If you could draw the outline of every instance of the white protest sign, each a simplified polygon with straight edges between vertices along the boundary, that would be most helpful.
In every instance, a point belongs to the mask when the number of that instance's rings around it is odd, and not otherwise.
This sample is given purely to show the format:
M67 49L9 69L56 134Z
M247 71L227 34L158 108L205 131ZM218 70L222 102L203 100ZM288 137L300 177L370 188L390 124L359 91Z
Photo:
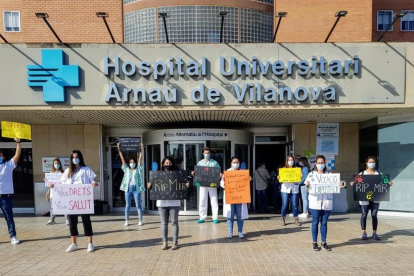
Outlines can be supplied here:
M61 179L63 174L61 173L46 173L45 176L45 186L48 187L51 185L62 184ZM51 189L50 197L53 197L53 189Z
M54 215L77 214L94 214L94 206L93 189L92 185L88 184L56 184L53 189L53 196L52 207Z
M310 187L309 188L309 194L321 194L336 193L340 193L340 174L338 173L321 174L317 173L310 173L309 176Z

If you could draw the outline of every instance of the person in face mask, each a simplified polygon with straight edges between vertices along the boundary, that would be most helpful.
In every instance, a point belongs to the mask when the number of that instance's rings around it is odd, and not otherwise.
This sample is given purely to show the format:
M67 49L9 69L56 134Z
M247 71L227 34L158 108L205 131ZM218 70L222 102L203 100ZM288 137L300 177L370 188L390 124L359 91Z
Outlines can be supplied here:
M13 214L11 195L14 194L13 179L13 170L17 167L17 163L20 157L21 153L21 143L19 138L14 138L15 142L17 143L14 157L10 160L6 162L4 154L1 150L0 153L0 207L2 211L7 224L9 233L11 240L11 244L15 245L20 243L16 236L16 231Z
M163 243L161 249L166 250L169 248L167 243L168 239L168 223L170 219L172 225L173 243L172 250L178 250L178 238L179 232L178 217L181 204L181 200L157 200L156 205L159 211L161 223L161 229L162 239ZM166 171L174 170L178 170L175 161L172 157L167 156L162 160L161 165L162 166L161 170ZM147 185L148 189L151 189L152 183L148 182ZM189 181L186 184L187 189L189 186Z
M299 226L301 225L298 218L298 210L299 188L299 184L301 183L288 183L284 182L281 186L282 206L281 214L282 218L282 226L286 226L285 218L286 220L286 215L289 202L289 198L291 200L292 210L296 225ZM283 168L295 168L295 162L293 157L292 156L288 156L285 163L285 167Z
M311 212L312 218L312 228L313 250L317 251L321 250L320 249L317 242L318 231L318 227L319 223L321 224L320 228L321 236L321 246L324 250L331 251L331 248L327 245L326 241L327 235L327 224L329 216L333 207L333 193L328 194L309 194L308 198L309 202L309 208ZM330 172L326 168L326 158L322 155L316 156L316 171L314 170L309 173L305 183L308 188L310 184L310 178L314 178L314 174L326 174ZM345 182L341 181L340 186L341 188L345 187Z
M51 169L50 173L54 173L61 174L63 173L62 165L59 158L57 158L53 160L53 165ZM53 210L51 207L50 212L50 220L45 224L50 225L54 225L55 223L55 217L53 214ZM52 193L53 190L49 184L47 184L47 187L49 187L49 200L52 207L53 194ZM69 222L67 218L66 219L66 225L69 225ZM46 179L44 179L45 181L46 184Z
M225 179L224 174L220 182L220 186L224 189L223 206L223 216L227 218L228 232L228 238L231 239L233 238L233 234L234 216L236 215L237 220L238 232L238 236L240 239L244 239L243 230L244 220L248 218L248 208L246 203L240 204L226 204ZM232 157L231 162L231 167L226 171L240 170L240 160L236 157Z
M145 188L143 180L143 169L141 165L142 163L142 154L143 146L141 143L141 150L139 154L138 163L135 158L130 158L127 164L124 157L120 149L120 145L118 142L118 149L122 164L122 169L124 173L123 179L120 186L120 190L125 192L125 200L126 204L125 209L125 222L124 226L127 227L129 224L129 216L131 204L132 197L134 197L135 203L137 210L139 221L137 226L143 226L142 217L141 192L145 192Z
M377 216L379 209L380 201L359 201L361 208L362 213L361 218L362 240L367 240L366 225L367 217L370 209L371 212L373 232L372 237L379 242L380 238L377 233L378 221ZM358 174L361 175L381 175L381 173L375 169L376 165L376 158L373 156L368 156L366 160L366 170ZM355 182L351 182L350 185L353 186ZM389 184L391 186L394 184L390 181Z
M206 219L207 215L208 203L208 198L210 195L210 201L212 209L212 219L215 224L219 223L218 216L218 207L217 188L213 187L199 187L200 194L199 199L199 219L196 223L204 223ZM213 160L211 157L211 153L209 148L205 147L203 150L204 159L198 162L196 166L215 167L221 168L217 161ZM192 173L194 177L194 170Z
M266 167L264 162L260 162L259 165L258 169L254 172L254 180L255 186L257 193L258 205L258 209L260 213L266 213L268 209L268 202L267 195L266 191L268 186L268 180L270 177L270 175Z
M84 159L82 153L78 150L73 150L70 156L70 162L69 167L64 172L62 178L62 184L91 184L93 188L98 186L98 184L95 180L96 175L90 168L85 165ZM77 227L78 221L78 215L68 215L70 232L72 243L67 249L66 252L71 252L79 249L76 242L79 234ZM94 246L92 242L93 231L90 216L89 214L81 214L82 221L85 234L88 238L88 247L87 252L94 252Z

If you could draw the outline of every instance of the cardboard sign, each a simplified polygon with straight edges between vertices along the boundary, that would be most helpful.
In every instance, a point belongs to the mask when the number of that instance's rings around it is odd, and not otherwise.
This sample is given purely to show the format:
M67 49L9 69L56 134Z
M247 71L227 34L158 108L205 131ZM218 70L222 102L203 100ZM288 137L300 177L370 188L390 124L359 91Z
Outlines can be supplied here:
M13 122L2 121L1 124L2 133L2 137L9 138L15 138L31 140L31 126L25 124Z
M231 171L224 171L225 181L225 195L227 204L232 204L249 203L251 202L250 189L250 178L248 170L235 170Z
M57 157L42 157L42 171L43 173L47 173L51 172L53 165L53 160ZM61 162L62 166L62 170L64 170L69 167L70 163L70 161L68 157L58 157Z
M195 186L210 187L218 187L220 182L220 178L221 168L214 167L196 166L195 165L195 169L194 182Z
M53 194L52 208L54 215L89 214L94 214L94 202L93 189L92 185L88 184L75 184L71 185L63 184L56 184L52 190Z
M120 150L124 152L127 151L131 151L140 152L141 150L141 139L139 138L120 138Z
M173 171L150 171L150 181L152 185L150 191L150 200L180 200L187 199L188 194L186 186L187 178L187 172L183 170L175 170Z
M389 175L354 175L354 180L353 178L354 183L353 187L354 199L356 201L390 201L390 190L391 186L389 184L390 180Z
M309 180L310 184L309 189L309 194L323 194L340 193L340 174L338 173L330 173L322 174L316 173L312 173L310 174L309 175Z
M284 183L282 182L289 183L297 183L301 182L301 168L280 168L279 171L279 182Z

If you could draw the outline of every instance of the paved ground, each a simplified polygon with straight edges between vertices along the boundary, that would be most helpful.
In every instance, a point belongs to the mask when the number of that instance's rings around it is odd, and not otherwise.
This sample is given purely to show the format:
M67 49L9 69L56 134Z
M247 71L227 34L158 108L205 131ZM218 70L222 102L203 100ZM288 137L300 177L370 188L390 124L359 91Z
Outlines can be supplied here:
M64 225L62 216L56 220L60 223L52 226L45 226L45 217L16 217L18 236L23 243L19 245L11 245L8 238L5 222L1 219L0 232L0 275L7 275L322 275L414 275L414 219L408 218L380 217L380 232L383 241L377 242L373 240L360 241L359 214L332 215L329 221L328 242L332 247L332 252L321 251L315 252L311 250L310 218L300 228L290 224L284 227L280 226L280 216L272 215L254 215L245 222L246 239L227 240L227 227L224 220L218 225L208 222L202 225L196 224L195 217L180 217L180 249L176 251L161 251L159 216L145 216L145 225L141 227L134 225L125 228L123 217L119 215L96 216L92 218L95 235L94 243L97 250L93 253L86 253L87 240L82 235L78 242L81 250L70 253L64 252L70 243L68 227ZM80 233L84 232L79 223ZM130 222L137 223L137 219Z

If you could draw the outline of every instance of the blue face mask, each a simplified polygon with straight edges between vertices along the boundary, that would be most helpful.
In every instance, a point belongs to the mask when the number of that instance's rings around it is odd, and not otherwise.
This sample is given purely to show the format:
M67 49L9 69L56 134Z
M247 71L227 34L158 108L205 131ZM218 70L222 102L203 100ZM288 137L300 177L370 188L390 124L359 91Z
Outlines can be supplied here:
M368 164L368 168L374 169L376 165L375 163L368 163L367 166Z
M210 154L204 154L204 158L206 159L210 159Z
M54 168L57 169L61 168L60 167L60 164L54 164Z
M78 165L80 162L79 158L73 158L72 161L74 165Z
M324 170L326 165L324 164L317 164L317 169L320 170Z
M3 157L0 157L0 164L3 163L3 159L4 161Z
M129 164L131 169L135 169L136 165L136 163L131 163Z

